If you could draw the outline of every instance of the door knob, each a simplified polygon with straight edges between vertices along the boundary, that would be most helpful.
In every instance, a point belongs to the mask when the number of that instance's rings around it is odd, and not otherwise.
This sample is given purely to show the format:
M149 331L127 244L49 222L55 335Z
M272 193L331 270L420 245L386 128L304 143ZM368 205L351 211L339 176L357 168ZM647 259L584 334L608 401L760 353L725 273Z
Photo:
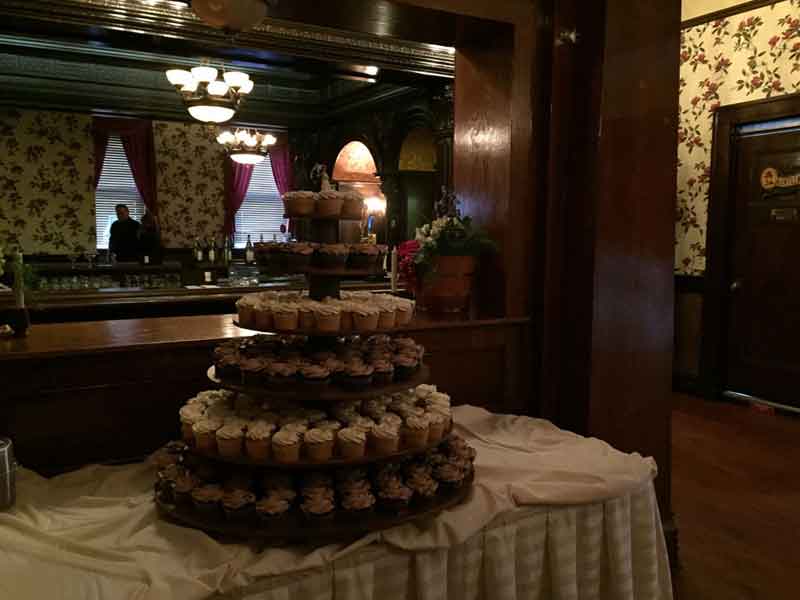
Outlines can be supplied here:
M730 287L730 291L732 292L736 292L740 290L741 289L743 285L743 281L741 279L737 279L735 280L734 280Z

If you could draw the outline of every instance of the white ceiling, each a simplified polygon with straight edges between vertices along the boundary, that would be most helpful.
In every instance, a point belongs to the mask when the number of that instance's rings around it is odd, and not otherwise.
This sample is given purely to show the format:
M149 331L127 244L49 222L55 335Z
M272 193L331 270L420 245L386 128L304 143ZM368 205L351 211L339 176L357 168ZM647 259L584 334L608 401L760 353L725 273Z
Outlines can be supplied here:
M682 19L687 20L720 10L729 8L746 3L741 0L682 0Z

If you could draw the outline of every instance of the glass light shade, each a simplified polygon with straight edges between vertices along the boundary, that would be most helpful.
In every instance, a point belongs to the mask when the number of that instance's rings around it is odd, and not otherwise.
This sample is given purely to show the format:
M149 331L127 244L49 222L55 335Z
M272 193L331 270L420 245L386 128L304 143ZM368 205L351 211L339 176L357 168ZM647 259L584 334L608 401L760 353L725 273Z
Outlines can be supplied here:
M180 69L171 69L166 71L166 76L170 84L176 86L184 86L192 81L192 74L188 71Z
M242 72L234 71L223 73L224 80L231 88L239 88L245 85L250 79L248 74Z
M189 93L196 92L199 84L197 80L192 77L181 88L181 92L191 92Z
M235 137L238 142L243 143L250 137L248 130L241 129L236 132Z
M199 66L191 69L191 74L197 81L202 82L213 82L217 77L217 69L212 67L206 66Z
M236 139L234 134L231 131L227 130L219 134L217 138L217 142L221 144L232 144Z
M242 94L246 95L252 92L252 91L254 87L254 83L252 80L248 79L239 89L239 93Z
M248 165L254 165L262 162L265 158L264 156L259 154L253 153L236 153L231 155L231 159L238 163Z
M244 141L245 145L249 147L254 148L258 145L258 141L257 137L253 135L254 136L247 137L249 138Z
M207 90L210 95L217 96L225 96L228 92L229 88L228 84L222 81L216 80L208 84Z
M367 66L364 71L366 75L372 76L376 76L379 72L379 68L376 66Z
M202 122L220 123L228 121L235 115L235 111L231 108L227 107L204 105L198 105L188 107L189 114L194 118Z
M262 146L266 147L275 144L277 140L274 136L270 134L267 134L263 137L262 142Z

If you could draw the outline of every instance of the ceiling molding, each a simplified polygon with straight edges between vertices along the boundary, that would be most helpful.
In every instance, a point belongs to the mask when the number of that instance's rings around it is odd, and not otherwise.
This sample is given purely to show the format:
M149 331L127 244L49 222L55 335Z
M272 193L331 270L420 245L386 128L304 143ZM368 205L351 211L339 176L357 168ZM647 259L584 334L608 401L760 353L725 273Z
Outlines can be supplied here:
M345 61L452 79L455 68L455 57L442 49L431 45L284 21L269 18L252 30L232 38L221 30L210 27L199 20L189 8L169 3L152 4L139 0L50 0L45 3L33 3L28 0L4 0L0 5L0 30L3 22L12 23L18 28L30 23L44 24L56 28L68 25L86 28L99 28L136 36L154 36L199 44L205 47L224 48L237 47L258 50L269 50L316 60Z
M750 0L727 8L701 15L682 21L681 28L686 29L710 22L727 18L743 13L780 2L782 0Z

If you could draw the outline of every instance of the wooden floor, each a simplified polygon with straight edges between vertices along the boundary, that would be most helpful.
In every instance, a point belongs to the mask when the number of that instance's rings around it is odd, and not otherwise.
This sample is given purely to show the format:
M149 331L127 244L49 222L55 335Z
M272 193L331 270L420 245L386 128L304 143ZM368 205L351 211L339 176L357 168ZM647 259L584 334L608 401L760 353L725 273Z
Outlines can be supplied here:
M682 568L675 576L676 600L800 600L800 417L770 414L740 405L676 396L673 417L673 505L677 518Z

